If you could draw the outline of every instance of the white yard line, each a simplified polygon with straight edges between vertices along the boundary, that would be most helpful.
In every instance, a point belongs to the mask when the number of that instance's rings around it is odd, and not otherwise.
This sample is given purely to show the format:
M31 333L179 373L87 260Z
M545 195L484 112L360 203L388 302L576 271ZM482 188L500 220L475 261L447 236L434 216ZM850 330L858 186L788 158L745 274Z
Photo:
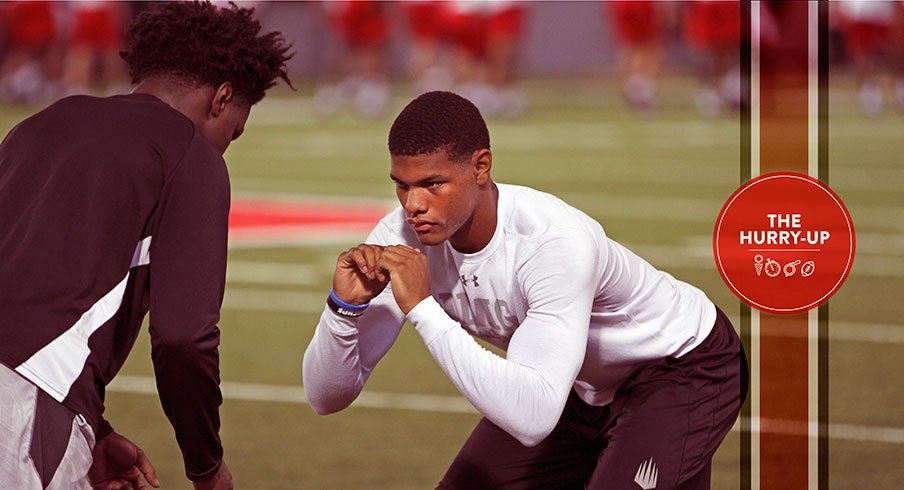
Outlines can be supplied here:
M227 288L223 307L228 310L265 311L288 313L318 313L322 311L325 304L326 292L313 293L309 292L268 291ZM837 321L830 321L829 328L829 336L831 340L886 344L904 344L904 326L898 325ZM733 319L736 325L738 319Z
M473 414L477 413L465 399L459 396L450 396L364 391L351 406L355 407L379 409L404 410L464 414ZM301 385L277 385L236 382L222 382L221 387L224 398L234 400L307 404ZM829 424L829 435L830 439L897 444L904 444L904 428L845 424ZM106 389L110 392L147 395L157 395L156 387L154 378L149 376L119 375ZM766 427L772 433L806 435L807 424L799 422L763 419L760 425ZM738 431L740 425L736 423L731 431Z
M336 231L288 228L270 233L257 235L237 236L230 240L229 248L235 250L247 250L273 248L286 248L324 246L336 246L336 255L344 248L365 240L368 234L367 230L350 230ZM683 245L650 245L638 244L622 241L622 244L657 267L689 269L715 269L711 246L687 242ZM895 250L876 251L876 253L858 251L851 273L852 276L885 277L904 278L904 258ZM235 272L232 279L243 283L242 277L247 277L247 282L266 282L267 272L256 273L251 266ZM896 249L901 245L890 241L888 246ZM260 262L262 268L270 267L264 262ZM280 284L282 279L276 279L273 283ZM252 278L257 273L259 280ZM896 234L888 236L897 237L901 236Z
M263 284L309 286L315 285L320 275L317 267L305 264L249 261L228 261L226 282L252 284Z
M356 407L437 412L446 413L461 413L472 414L477 413L465 399L459 396L448 396L364 391L352 405ZM220 386L225 398L248 401L281 402L303 404L307 403L302 386L278 385L223 381ZM156 382L152 376L118 375L108 387L106 391L133 394L157 395Z
M319 293L275 291L252 290L227 288L225 294L223 305L223 309L229 309L251 311L271 311L291 313L316 313L322 311L324 307L328 291Z

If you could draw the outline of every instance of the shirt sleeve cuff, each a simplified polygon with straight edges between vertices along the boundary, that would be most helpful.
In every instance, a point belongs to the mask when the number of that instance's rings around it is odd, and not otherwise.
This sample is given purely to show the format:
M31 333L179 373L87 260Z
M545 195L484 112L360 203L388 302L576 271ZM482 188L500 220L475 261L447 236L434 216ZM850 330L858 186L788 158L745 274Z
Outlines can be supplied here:
M96 432L96 442L98 442L113 432L113 429L110 423L105 419L101 417L98 423L98 426Z
M416 330L422 337L426 345L430 345L435 339L446 332L458 327L458 323L452 319L432 296L428 296L409 311L407 318L414 326Z
M329 306L325 306L321 317L324 325L328 327L331 332L341 337L346 337L356 335L358 331L356 326L357 322L357 318L346 317L338 314L330 309Z
M207 470L200 473L194 473L186 470L186 476L190 481L197 482L204 482L208 481L214 477L222 464L223 460L222 457L212 468Z

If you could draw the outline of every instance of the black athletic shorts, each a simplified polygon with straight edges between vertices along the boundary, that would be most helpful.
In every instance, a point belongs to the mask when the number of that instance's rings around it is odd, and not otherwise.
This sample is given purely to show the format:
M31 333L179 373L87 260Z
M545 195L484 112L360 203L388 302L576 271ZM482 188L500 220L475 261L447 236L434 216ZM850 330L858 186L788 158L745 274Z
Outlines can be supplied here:
M747 392L748 367L741 343L729 320L720 309L714 327L703 343L681 358L668 357L644 367L619 389L610 405L599 407L589 405L572 392L557 426L547 438L535 447L526 447L486 418L479 422L439 484L439 489L497 489L582 488L606 490L619 489L710 489L711 458L735 421Z

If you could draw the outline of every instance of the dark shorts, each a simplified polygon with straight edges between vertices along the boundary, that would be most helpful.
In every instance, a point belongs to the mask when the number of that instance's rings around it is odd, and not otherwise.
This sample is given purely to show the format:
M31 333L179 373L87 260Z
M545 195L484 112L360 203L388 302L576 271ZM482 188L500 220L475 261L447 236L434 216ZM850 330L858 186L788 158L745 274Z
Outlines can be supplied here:
M535 447L526 447L487 419L481 420L453 462L439 485L439 489L536 489L540 488L639 489L709 489L712 456L734 423L747 392L748 367L740 341L727 317L718 309L714 328L705 341L681 358L665 358L640 370L617 392L611 404L601 407L588 405L572 392L557 426L545 440Z

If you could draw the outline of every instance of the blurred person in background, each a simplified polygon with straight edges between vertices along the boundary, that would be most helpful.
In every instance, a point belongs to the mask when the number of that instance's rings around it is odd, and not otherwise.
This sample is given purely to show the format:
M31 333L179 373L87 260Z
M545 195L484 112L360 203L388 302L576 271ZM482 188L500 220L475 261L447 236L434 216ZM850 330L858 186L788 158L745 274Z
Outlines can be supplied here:
M322 3L330 29L341 43L342 53L331 53L325 78L315 91L313 102L316 110L323 116L332 116L348 105L367 118L375 118L385 113L391 101L391 91L386 72L386 57L385 48L389 33L389 20L386 13L387 3L372 1L333 0Z
M895 82L894 89L896 102L901 109L904 109L904 1L896 1L894 19L891 32L891 49L894 68Z
M136 87L131 94L102 98L81 95L64 98L18 124L0 145L0 324L0 464L0 488L22 490L103 488L144 488L143 478L157 487L155 472L139 447L115 432L104 416L105 389L126 360L148 311L152 361L160 400L181 449L186 475L197 489L232 489L232 481L219 435L219 312L224 294L230 188L223 152L242 133L251 109L280 78L289 83L285 65L289 48L279 32L263 33L250 8L218 8L206 2L166 2L147 8L130 27L123 56Z
M741 93L740 52L741 33L740 28L740 2L733 0L726 1L716 0L690 0L684 4L684 36L688 45L697 51L702 57L698 72L701 85L696 98L696 103L699 113L708 116L716 116L727 110L739 110L743 102Z
M448 35L443 18L444 11L447 7L446 2L436 1L413 0L402 3L405 9L410 29L409 71L412 82L412 94L416 96L429 91L451 89L454 80L449 66L445 57L448 45L447 40Z
M644 111L655 107L655 79L659 71L661 59L663 28L662 23L661 3L651 0L633 0L629 1L603 1L604 8L611 18L611 28L618 46L618 69L623 95L633 109Z
M444 19L456 51L456 91L475 103L485 116L517 117L527 108L527 101L522 91L516 86L513 68L519 39L524 26L527 8L522 2L482 0L478 1L456 1L445 4Z
M5 51L0 69L0 96L5 102L24 103L35 105L45 103L59 94L60 62L60 45L57 41L59 31L54 10L60 7L60 3L40 1L18 1L0 3L0 15Z
M126 2L92 1L78 1L59 4L67 28L64 78L67 92L71 94L82 93L112 94L122 92L128 85L126 74L127 67L119 57L119 53L122 49L127 24L131 17L131 5Z
M897 2L888 1L845 0L831 4L838 15L840 25L856 71L859 100L863 112L870 116L878 116L885 110L885 96L880 75L883 55L889 56L893 55L891 41L896 18L899 14ZM898 78L894 84L894 93L900 104L904 105L904 78Z

